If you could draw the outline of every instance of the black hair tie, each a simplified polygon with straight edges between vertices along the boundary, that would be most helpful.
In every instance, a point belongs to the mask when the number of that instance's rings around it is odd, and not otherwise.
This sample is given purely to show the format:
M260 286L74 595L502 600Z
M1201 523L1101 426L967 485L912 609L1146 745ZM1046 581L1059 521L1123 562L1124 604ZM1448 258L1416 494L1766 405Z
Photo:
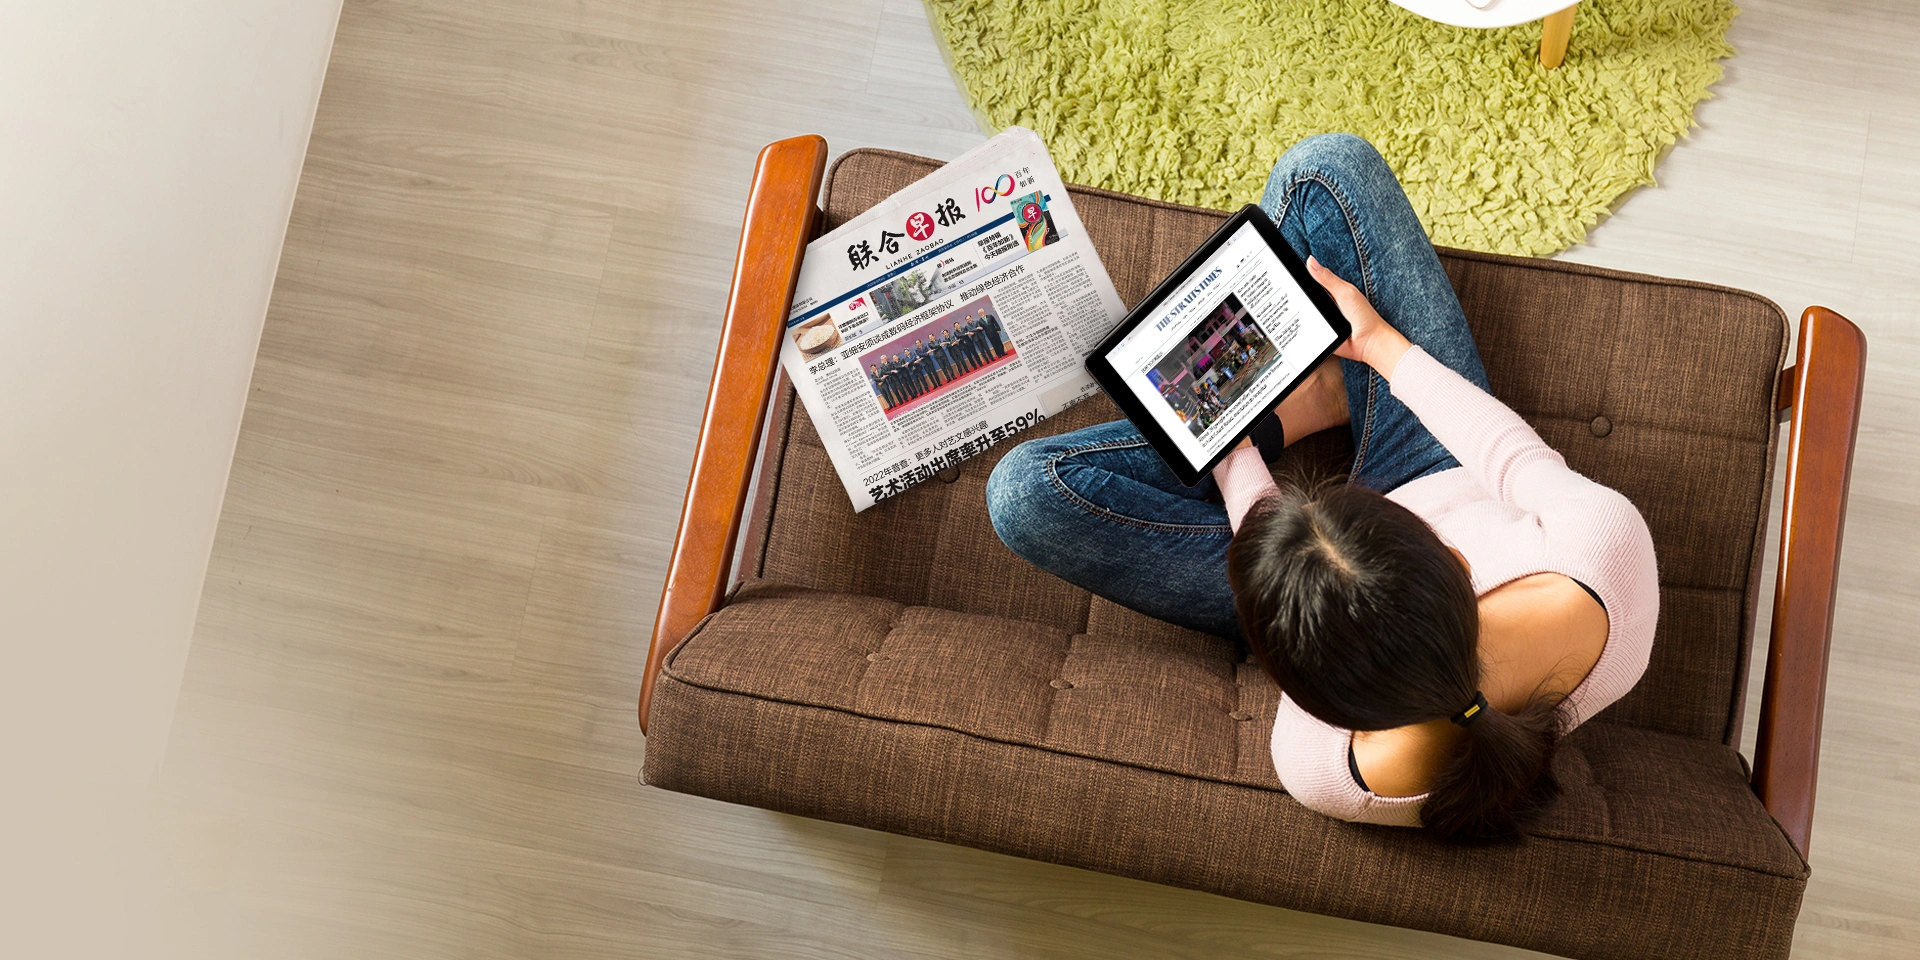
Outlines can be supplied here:
M1463 728L1467 727L1480 718L1481 715L1489 709L1488 703L1481 691L1476 691L1472 703L1460 712L1450 717L1450 722Z

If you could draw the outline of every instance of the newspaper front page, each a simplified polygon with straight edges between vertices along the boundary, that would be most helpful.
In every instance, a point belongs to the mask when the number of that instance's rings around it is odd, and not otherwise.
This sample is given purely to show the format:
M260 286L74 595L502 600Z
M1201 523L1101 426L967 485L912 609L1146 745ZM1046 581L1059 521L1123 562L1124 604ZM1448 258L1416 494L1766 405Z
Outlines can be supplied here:
M1083 360L1126 313L1037 134L1014 126L807 246L782 348L784 367L821 437L857 512L899 493L1017 434L1098 390Z

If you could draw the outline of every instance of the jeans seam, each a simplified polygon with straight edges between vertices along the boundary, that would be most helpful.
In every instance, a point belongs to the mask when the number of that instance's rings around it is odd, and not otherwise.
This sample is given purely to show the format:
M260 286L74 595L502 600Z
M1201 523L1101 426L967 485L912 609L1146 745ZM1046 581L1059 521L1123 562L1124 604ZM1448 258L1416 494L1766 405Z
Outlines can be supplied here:
M1360 476L1366 461L1375 420L1377 380L1376 375L1370 368L1367 374L1367 389L1364 415L1360 439L1356 445L1355 459L1349 470L1349 475L1356 478Z
M1333 180L1317 169L1296 172L1283 192L1278 214L1274 219L1276 224L1281 223L1291 206L1295 188L1307 182L1317 183L1330 194L1347 225L1359 265L1362 291L1371 303L1376 292L1370 266L1370 258L1364 237L1359 229L1349 201ZM1349 471L1349 476L1358 477L1366 461L1376 407L1377 375L1369 368L1367 375L1366 402L1361 434L1356 444L1355 459Z
M1062 497L1078 509L1094 517L1149 531L1183 534L1205 534L1232 533L1232 525L1176 525L1143 520L1121 514L1093 503L1077 493L1059 475L1057 468L1059 461L1067 457L1089 452L1146 447L1145 441L1104 441L1070 448L1048 456L1045 463L1045 473L1049 482Z
M1294 189L1308 181L1319 184L1333 197L1348 227L1349 235L1353 240L1360 267L1363 291L1370 301L1376 292L1370 268L1370 258L1364 237L1360 231L1349 200L1335 182L1319 170L1306 170L1296 174L1283 193L1280 214L1274 218L1276 224L1282 220L1290 207Z

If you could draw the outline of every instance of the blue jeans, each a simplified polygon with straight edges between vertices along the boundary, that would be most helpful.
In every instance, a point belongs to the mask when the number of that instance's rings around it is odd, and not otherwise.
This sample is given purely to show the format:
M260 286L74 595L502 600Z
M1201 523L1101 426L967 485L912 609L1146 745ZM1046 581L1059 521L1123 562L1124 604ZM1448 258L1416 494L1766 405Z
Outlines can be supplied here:
M1225 637L1240 635L1225 566L1232 530L1212 479L1185 488L1131 424L1123 420L1022 443L1001 460L988 480L988 510L996 532L1009 548L1034 564L1099 596L1159 619ZM1361 289L1385 319L1425 351L1484 389L1488 380L1456 295L1397 179L1370 143L1354 135L1328 134L1306 139L1285 153L1271 173L1261 205L1302 260L1310 255ZM1350 480L1381 492L1459 464L1369 367L1342 359L1355 451Z

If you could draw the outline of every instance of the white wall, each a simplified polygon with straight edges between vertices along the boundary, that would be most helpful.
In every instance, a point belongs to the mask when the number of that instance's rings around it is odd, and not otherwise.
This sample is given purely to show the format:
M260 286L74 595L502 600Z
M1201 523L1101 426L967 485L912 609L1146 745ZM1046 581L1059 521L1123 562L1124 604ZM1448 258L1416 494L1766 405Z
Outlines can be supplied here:
M341 0L62 0L46 3L0 2L0 656L0 939L8 956L143 956L132 943L153 900L143 877L144 790L161 760L268 298Z

